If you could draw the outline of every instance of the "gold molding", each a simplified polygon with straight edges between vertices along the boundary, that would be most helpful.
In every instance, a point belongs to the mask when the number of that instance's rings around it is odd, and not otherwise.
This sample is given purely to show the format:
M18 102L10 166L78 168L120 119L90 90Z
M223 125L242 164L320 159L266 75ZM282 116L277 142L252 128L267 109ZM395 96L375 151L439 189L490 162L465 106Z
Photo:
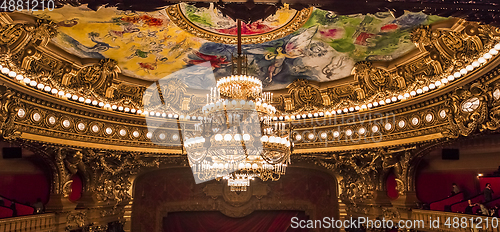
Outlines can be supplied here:
M166 10L167 14L173 23L183 30L197 37L218 43L231 44L237 44L237 36L220 34L201 28L190 21L183 13L179 3L175 5L168 7ZM242 44L255 44L275 40L286 36L296 31L304 25L309 19L313 11L313 7L309 7L297 12L293 18L284 25L276 29L266 33L254 35L242 35Z
M28 133L24 133L21 135L21 139L31 140L34 141L55 144L65 145L75 147L81 147L98 149L122 151L135 152L153 153L170 154L176 154L181 155L183 150L179 149L163 149L143 147L135 147L119 145L97 144L95 143L63 139L57 138L38 135Z
M307 154L331 152L335 152L351 150L358 150L369 149L381 147L401 146L407 144L415 144L421 142L429 141L444 138L443 133L436 133L434 134L426 135L415 137L397 140L387 141L375 143L371 143L355 145L344 146L330 147L317 148L301 149L295 149L292 154Z

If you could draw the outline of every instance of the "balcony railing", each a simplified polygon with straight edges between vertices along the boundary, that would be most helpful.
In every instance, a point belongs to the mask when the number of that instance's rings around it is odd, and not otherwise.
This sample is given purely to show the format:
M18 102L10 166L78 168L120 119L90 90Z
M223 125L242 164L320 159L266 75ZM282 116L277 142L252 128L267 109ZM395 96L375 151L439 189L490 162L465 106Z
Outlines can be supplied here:
M16 232L20 231L27 232L29 231L38 232L54 231L55 227L55 214L51 213L43 214L16 217L10 218L0 219L0 232Z
M412 210L412 222L414 226L423 224L424 228L412 228L417 230L450 232L454 231L481 232L500 232L500 219L493 217L489 217L474 215L427 210Z

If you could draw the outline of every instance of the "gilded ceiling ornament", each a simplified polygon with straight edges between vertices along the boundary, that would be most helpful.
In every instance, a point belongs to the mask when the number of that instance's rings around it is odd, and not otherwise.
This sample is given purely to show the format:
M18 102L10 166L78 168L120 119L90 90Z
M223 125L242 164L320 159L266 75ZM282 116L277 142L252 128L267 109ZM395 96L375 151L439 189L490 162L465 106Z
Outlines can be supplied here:
M214 42L228 44L237 44L237 35L227 35L215 33L197 26L186 17L182 11L180 4L167 7L166 11L169 17L176 25L194 36ZM242 35L242 44L257 44L282 38L294 32L295 32L305 24L309 18L313 10L313 7L309 7L298 11L292 19L284 25L279 28L263 34L247 35Z
M83 88L89 90L93 90L93 92L101 96L112 97L114 94L108 92L108 88L110 88L113 82L117 77L117 76L120 71L116 61L109 59L102 59L98 63L91 66L85 67L78 72L75 77L71 78L69 81L69 87L74 89Z
M363 152L359 152L334 154L331 158L315 160L315 163L332 171L342 177L340 184L342 189L342 193L340 197L345 204L357 206L355 205L372 200L375 195L375 191L382 191L385 181L384 176L391 168L395 171L398 192L403 196L407 189L408 167L408 163L412 157L411 152L415 147L407 148L385 149L380 148Z
M308 111L315 110L319 108L323 105L323 99L321 93L317 87L313 85L307 80L297 80L290 84L287 88L293 103L294 111Z
M444 133L447 137L456 138L459 136L468 136L480 129L482 129L481 125L488 119L488 102L490 101L486 87L479 83L475 83L467 87L463 87L458 89L452 94L450 99L446 102L447 108L445 109L449 125L448 130Z
M19 117L19 111L24 112L24 108L21 102L14 92L4 86L0 86L0 100L1 104L0 113L0 134L4 139L9 140L13 140L19 138L22 132L18 131L18 127L15 123L16 118Z

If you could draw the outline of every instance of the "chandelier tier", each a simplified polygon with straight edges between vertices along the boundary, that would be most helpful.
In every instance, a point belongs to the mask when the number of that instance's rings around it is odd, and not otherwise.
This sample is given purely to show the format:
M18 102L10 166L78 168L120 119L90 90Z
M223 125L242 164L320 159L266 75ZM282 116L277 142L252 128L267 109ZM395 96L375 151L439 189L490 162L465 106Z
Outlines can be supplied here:
M258 178L264 181L270 180L277 181L286 172L286 168L290 163L290 157L292 145L290 141L291 128L289 124L284 122L277 122L270 120L276 117L276 109L271 105L272 99L272 94L262 92L262 82L257 78L243 74L242 64L247 58L241 55L241 23L238 19L238 56L232 59L237 63L237 68L232 67L233 75L218 79L216 85L207 96L207 103L202 109L204 116L203 120L195 126L194 132L184 138L184 146L187 153L190 166L198 183L214 179L225 180L232 191L246 191L251 181Z

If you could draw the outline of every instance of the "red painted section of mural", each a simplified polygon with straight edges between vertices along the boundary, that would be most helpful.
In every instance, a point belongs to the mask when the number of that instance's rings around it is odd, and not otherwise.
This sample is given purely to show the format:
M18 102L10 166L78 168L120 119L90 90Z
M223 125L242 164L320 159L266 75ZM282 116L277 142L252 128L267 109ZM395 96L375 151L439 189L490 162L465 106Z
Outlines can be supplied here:
M165 169L149 173L136 179L134 191L134 202L132 208L132 231L140 232L161 231L164 215L161 211L165 211L166 205L174 202L178 205L182 205L183 202L200 202L200 204L217 204L217 201L207 196L203 189L207 183L196 185L190 168L176 168L174 169ZM269 201L274 203L284 201L307 202L315 208L309 212L314 215L307 215L312 219L321 219L324 217L333 217L338 218L339 213L338 208L337 187L337 183L333 176L325 172L315 170L299 168L289 168L286 175L282 176L280 180L275 182L271 181L261 182L269 186L269 193L260 200L262 206L266 206ZM182 211L192 211L188 207ZM304 210L302 209L287 209L290 210Z

